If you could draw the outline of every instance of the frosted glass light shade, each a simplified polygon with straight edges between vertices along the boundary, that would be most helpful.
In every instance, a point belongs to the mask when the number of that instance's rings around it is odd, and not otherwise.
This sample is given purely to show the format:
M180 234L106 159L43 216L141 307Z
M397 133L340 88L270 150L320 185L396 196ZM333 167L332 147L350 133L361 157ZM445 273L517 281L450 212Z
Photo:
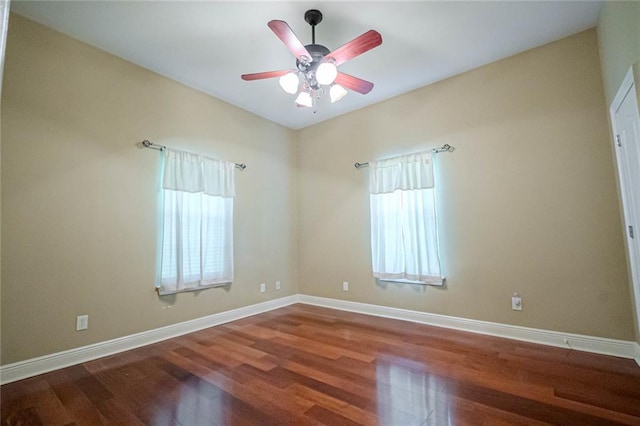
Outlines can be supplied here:
M331 88L330 91L330 95L331 103L334 103L342 99L348 92L345 88L338 84L334 84Z
M312 99L311 95L307 92L301 92L295 100L296 104L306 107L312 107Z
M319 84L326 85L333 83L337 76L337 69L334 63L330 62L324 62L319 65L316 71L316 79Z
M280 85L284 91L291 94L295 94L297 91L299 83L299 79L297 73L291 72L280 77L279 82Z

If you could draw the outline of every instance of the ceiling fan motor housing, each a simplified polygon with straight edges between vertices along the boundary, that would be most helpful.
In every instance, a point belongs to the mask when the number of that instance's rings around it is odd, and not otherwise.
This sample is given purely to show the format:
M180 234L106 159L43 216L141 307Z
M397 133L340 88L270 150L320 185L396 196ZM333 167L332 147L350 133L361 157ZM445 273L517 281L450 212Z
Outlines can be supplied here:
M307 77L307 81L310 87L315 90L320 89L315 76L318 66L322 63L325 56L330 53L329 49L322 45L316 44L310 44L305 46L307 50L311 55L311 62L296 60L296 67Z

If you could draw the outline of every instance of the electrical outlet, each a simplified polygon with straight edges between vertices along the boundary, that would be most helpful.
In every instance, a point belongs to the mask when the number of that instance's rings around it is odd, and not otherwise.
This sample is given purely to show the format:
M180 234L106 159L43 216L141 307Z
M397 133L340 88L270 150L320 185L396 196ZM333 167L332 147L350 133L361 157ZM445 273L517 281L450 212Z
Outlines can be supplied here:
M275 288L276 290L280 290L281 286L281 285L280 281L276 281L275 284Z
M349 291L349 283L347 281L343 281L342 285L343 289L343 291Z
M88 329L88 315L79 315L81 316L77 316L76 325L76 331L84 330Z
M260 291L261 293L265 293L266 291L266 283L261 283L260 286Z
M519 293L514 293L514 295L512 297L512 310L521 311L522 311L522 298L517 294Z

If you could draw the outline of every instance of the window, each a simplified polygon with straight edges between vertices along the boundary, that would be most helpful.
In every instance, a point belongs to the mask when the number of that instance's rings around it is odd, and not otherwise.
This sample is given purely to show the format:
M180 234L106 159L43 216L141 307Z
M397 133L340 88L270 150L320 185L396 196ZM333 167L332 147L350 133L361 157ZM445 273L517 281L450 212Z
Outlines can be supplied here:
M374 162L370 162L370 183L371 239L373 274L377 279L435 285L443 285L443 279L441 274L439 257L435 197L435 185L432 152L424 152Z
M163 211L160 282L158 287L161 295L223 285L233 281L233 222L234 164L180 151L166 150L163 183Z

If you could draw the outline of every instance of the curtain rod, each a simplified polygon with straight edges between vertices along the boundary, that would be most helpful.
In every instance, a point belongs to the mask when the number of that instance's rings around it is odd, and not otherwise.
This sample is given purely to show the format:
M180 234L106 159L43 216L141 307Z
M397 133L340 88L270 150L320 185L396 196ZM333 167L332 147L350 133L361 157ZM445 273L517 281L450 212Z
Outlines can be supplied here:
M433 153L448 152L452 152L456 149L454 147L448 144L446 144L441 147L435 148L431 150ZM361 163L357 162L353 165L358 169L370 166L369 165L369 162L367 162Z
M158 150L163 151L167 149L167 147L162 145L156 144L153 143L148 140L142 140L142 145L146 148L154 149ZM245 170L247 166L243 163L235 163L235 167L241 170Z

